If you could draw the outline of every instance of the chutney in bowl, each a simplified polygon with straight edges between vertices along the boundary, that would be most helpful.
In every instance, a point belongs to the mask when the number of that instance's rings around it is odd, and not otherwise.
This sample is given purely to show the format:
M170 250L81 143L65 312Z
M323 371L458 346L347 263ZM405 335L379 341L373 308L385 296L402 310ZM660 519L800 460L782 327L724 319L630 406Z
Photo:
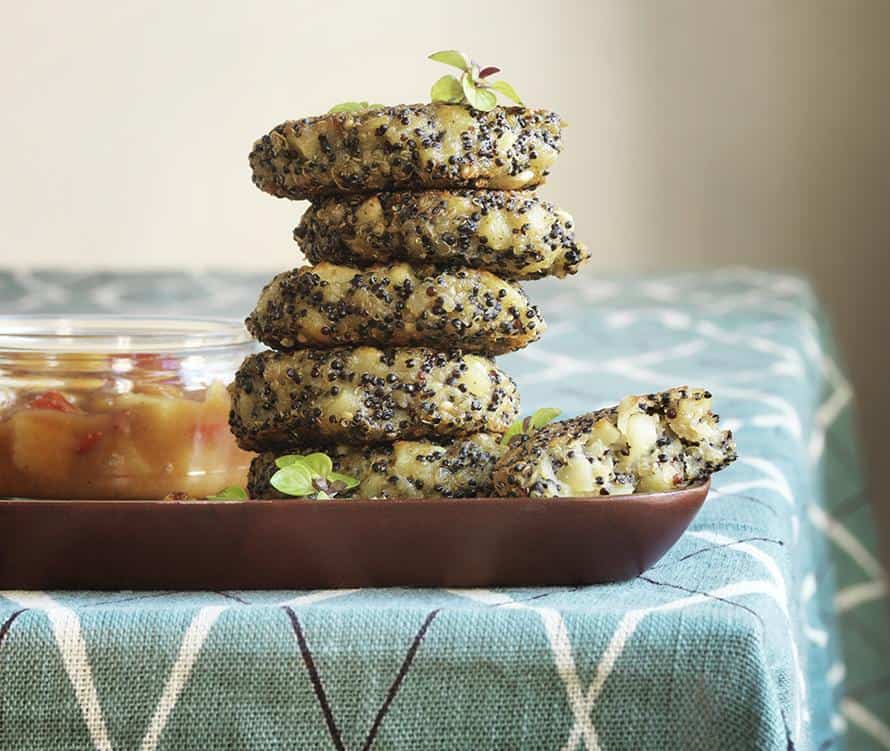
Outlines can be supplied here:
M215 319L182 319L103 316L56 317L50 316L0 316L0 496L39 499L161 499L173 493L203 498L231 485L244 485L251 454L238 449L228 427L229 399L226 388L242 359L257 349L241 323Z

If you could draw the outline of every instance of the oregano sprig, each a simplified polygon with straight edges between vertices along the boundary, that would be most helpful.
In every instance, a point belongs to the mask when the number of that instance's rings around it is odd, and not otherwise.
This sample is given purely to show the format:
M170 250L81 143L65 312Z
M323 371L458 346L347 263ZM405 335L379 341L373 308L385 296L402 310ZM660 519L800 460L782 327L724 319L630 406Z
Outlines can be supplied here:
M541 408L528 417L518 419L511 424L501 441L502 445L513 445L523 435L529 435L554 420L561 414L561 410L557 408Z
M230 501L243 501L248 499L248 495L245 489L239 486L229 486L212 495L207 496L207 500Z
M326 454L318 452L305 455L286 455L278 457L275 461L277 469L270 481L271 486L283 494L298 497L308 497L322 500L329 499L358 485L358 480L345 474L333 471L333 463Z
M448 74L443 76L434 83L431 89L431 100L435 102L456 103L465 103L481 111L491 111L497 104L497 92L521 106L523 102L513 87L504 80L489 81L490 76L502 71L496 66L481 67L464 53L456 50L445 50L428 55L428 59L455 67L462 71L460 77Z

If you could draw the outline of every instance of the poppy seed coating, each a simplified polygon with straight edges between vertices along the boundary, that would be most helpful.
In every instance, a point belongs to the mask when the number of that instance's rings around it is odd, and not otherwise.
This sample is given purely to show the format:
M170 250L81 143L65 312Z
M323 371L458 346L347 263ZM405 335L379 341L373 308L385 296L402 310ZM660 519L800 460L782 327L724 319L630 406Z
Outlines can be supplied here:
M246 357L229 388L232 402L229 425L242 449L261 451L302 444L335 443L364 444L418 438L459 436L482 432L504 433L518 413L519 399L515 384L490 359L458 351L442 352L425 348L379 349L365 346L324 350L304 349L288 352L266 351Z
M249 157L255 185L272 195L294 199L315 199L325 195L382 191L461 187L513 190L540 185L560 152L563 122L558 114L543 110L529 110L518 107L498 107L485 113L463 105L435 103L385 107L381 109L334 113L282 123L256 142Z
M437 272L434 267L420 268L401 263L362 269L325 263L280 273L264 288L256 307L246 321L247 329L264 344L279 350L287 350L305 346L323 348L341 345L427 346L442 350L459 347L465 351L493 355L517 350L540 337L545 325L540 315L517 284L502 280L488 272L469 269Z
M331 458L335 471L354 477L359 483L358 487L337 496L356 498L441 498L484 497L492 494L492 470L503 451L498 434L478 433L467 437L432 441L397 441L393 443L359 447L344 445L316 448L311 447L259 454L251 463L247 486L249 497L255 499L289 498L272 487L270 480L277 470L275 457L288 453L308 454L314 451L323 451Z
M506 279L535 279L550 275L562 278L573 273L591 257L588 248L576 241L572 216L529 191L460 190L456 191L431 190L420 192L399 192L325 198L309 207L293 234L310 262L328 261L355 266L398 260L449 267L463 266L488 270Z
M626 397L618 406L597 411L569 420L551 423L531 433L514 436L494 472L495 493L500 496L557 497L622 495L637 492L653 492L677 489L702 481L730 464L738 456L731 432L718 429L719 417L710 412L711 394L704 390L680 387L660 393Z

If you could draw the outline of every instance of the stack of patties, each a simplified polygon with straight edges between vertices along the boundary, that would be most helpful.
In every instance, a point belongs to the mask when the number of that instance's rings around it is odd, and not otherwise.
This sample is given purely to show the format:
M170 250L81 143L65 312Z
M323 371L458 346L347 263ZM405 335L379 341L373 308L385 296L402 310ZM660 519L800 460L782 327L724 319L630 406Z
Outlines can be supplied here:
M511 107L482 112L463 105L427 104L343 112L283 123L256 143L250 157L255 185L274 196L312 201L294 234L311 265L280 273L267 284L246 324L254 336L272 349L247 358L232 385L231 427L242 448L259 452L251 468L248 490L252 498L281 497L270 483L279 455L324 452L331 458L335 470L359 480L350 494L357 497L472 497L492 494L494 467L506 449L501 438L519 414L519 397L514 382L496 366L491 357L519 349L541 337L546 325L516 280L572 274L590 255L574 238L572 217L529 191L544 181L560 150L562 120L552 112Z

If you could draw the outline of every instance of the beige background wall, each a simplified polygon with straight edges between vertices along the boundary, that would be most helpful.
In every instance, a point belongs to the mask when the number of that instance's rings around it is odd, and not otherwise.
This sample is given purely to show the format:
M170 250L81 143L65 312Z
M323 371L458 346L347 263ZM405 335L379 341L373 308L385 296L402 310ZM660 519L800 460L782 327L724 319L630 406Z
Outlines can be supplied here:
M566 151L545 194L571 210L603 269L749 263L794 267L810 274L834 314L858 388L873 462L880 466L890 413L887 391L890 261L890 1L868 0L648 0L600 2L519 0L202 2L89 1L0 2L0 166L0 264L82 267L212 266L281 268L296 257L288 234L302 207L266 197L251 186L245 158L253 139L284 118L319 113L341 100L420 101L444 69L424 59L431 50L458 47L502 68L529 103L558 109L571 123ZM890 524L890 498L885 495L884 518Z

